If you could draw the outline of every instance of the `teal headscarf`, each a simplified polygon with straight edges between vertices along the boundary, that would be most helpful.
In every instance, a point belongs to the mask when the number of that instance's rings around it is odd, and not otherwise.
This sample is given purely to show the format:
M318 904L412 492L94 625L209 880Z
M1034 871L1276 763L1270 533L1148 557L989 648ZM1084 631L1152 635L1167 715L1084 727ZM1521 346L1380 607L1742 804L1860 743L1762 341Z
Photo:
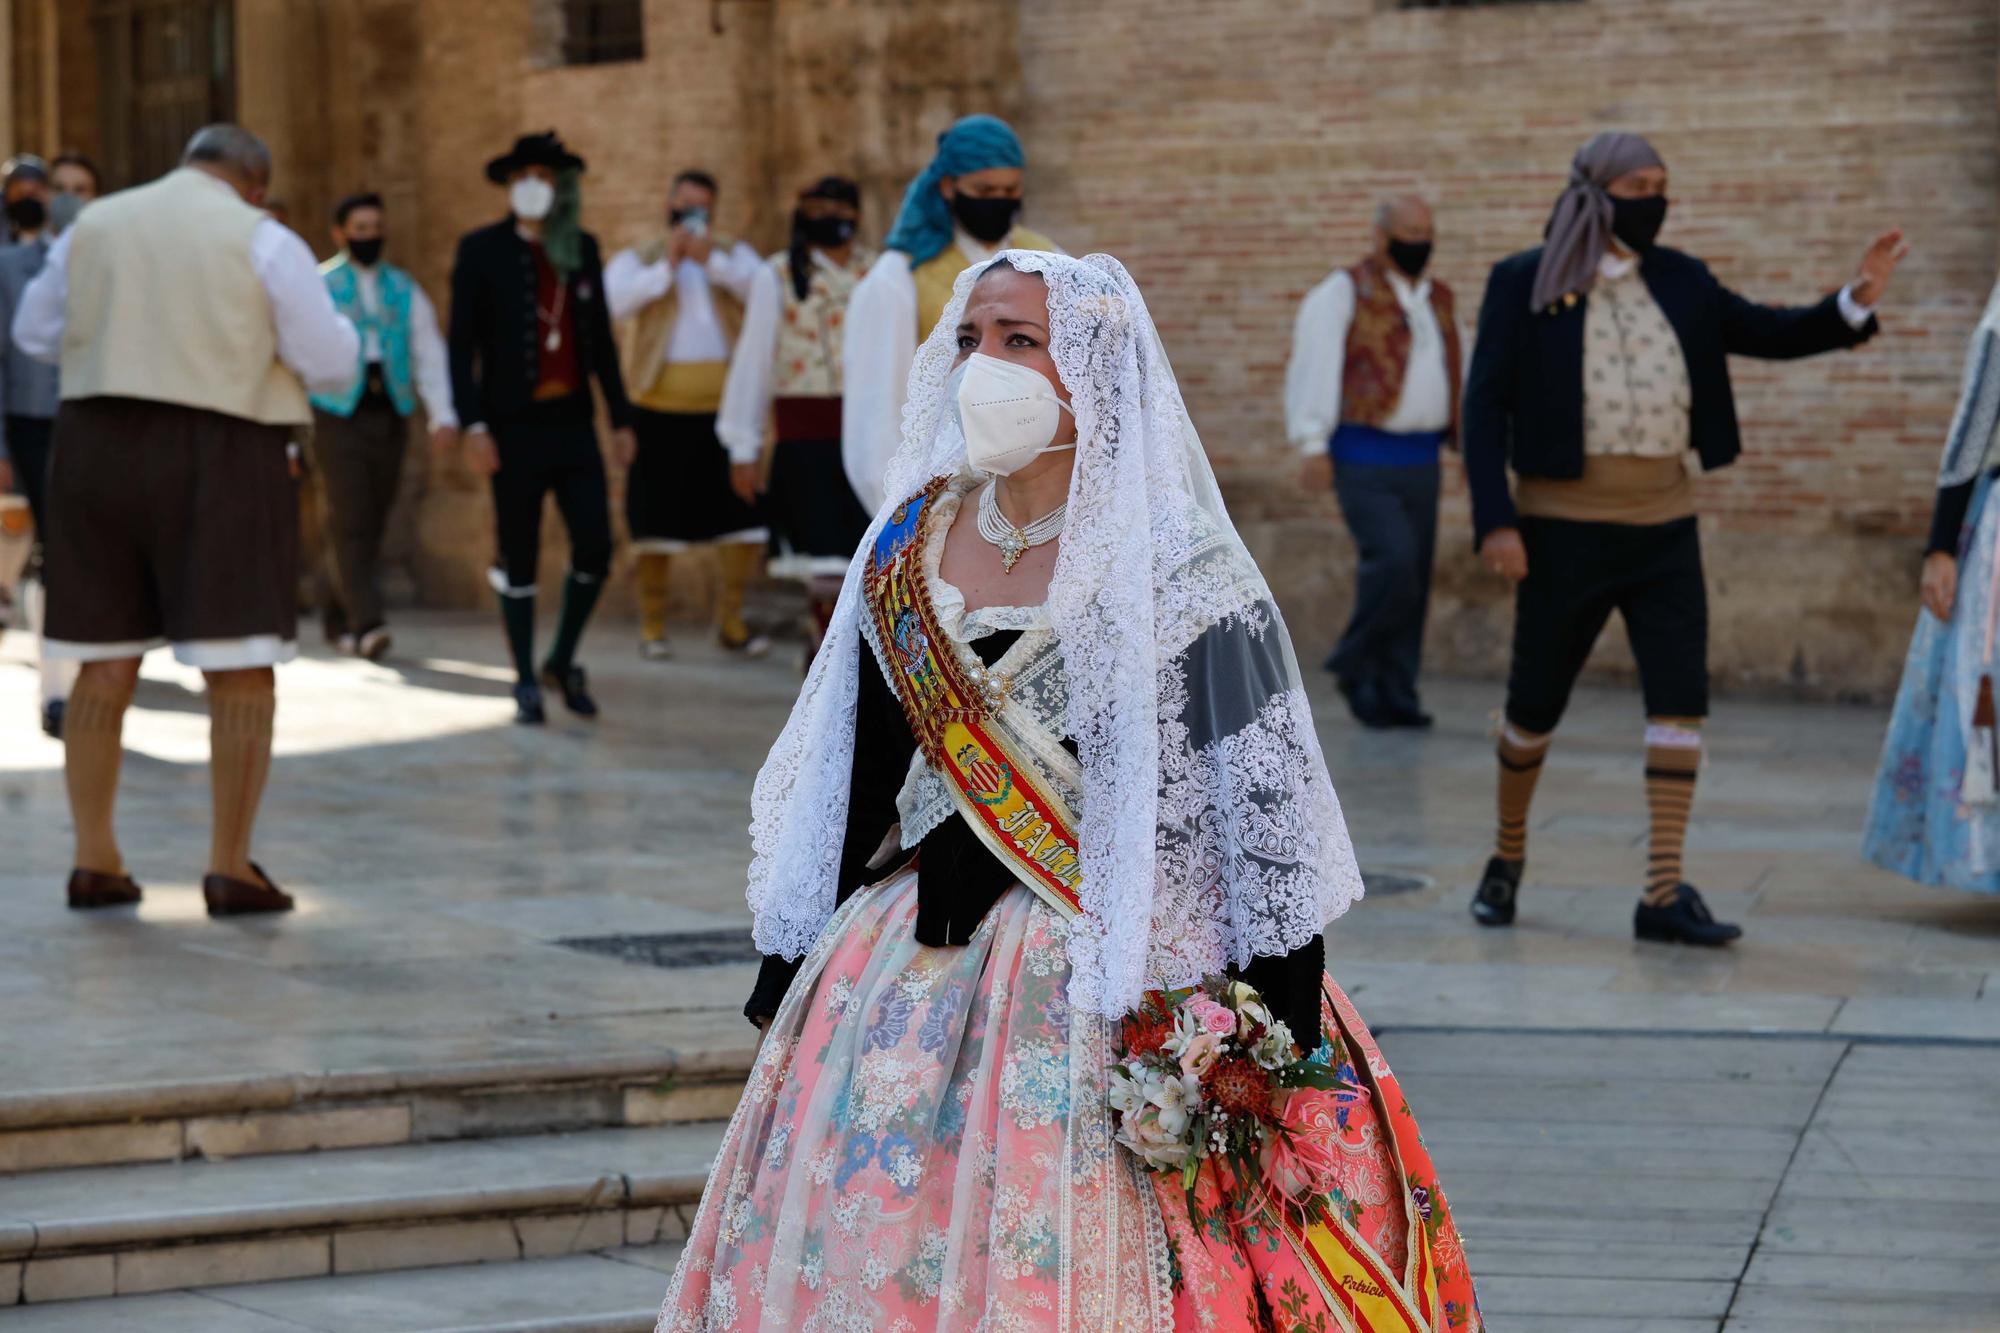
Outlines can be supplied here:
M937 188L942 179L994 168L1022 168L1026 161L1019 138L1006 122L990 115L971 115L960 120L939 136L937 151L928 167L910 183L885 246L908 253L913 265L924 263L945 249L953 236L953 222L948 204Z
M566 167L557 172L554 203L543 223L542 238L545 253L551 265L560 273L566 275L574 273L580 268L582 249L580 219L580 167Z

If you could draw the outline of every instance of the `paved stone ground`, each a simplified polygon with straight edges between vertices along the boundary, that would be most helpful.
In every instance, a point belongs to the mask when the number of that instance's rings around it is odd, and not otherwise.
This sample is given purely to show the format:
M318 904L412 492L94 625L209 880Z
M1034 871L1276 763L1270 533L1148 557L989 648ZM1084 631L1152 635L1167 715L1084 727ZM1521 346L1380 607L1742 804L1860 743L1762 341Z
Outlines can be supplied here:
M1633 942L1628 925L1644 830L1636 698L1622 690L1584 691L1552 754L1535 812L1522 919L1512 932L1480 931L1463 909L1491 830L1490 683L1436 682L1436 733L1380 737L1353 728L1325 691L1320 728L1364 863L1430 885L1365 901L1329 932L1331 966L1384 1037L1460 1210L1494 1327L1543 1330L2000 1329L1996 1123L2000 1109L2000 902L1907 885L1860 863L1855 848L1884 717L1873 711L1736 702L1718 708L1691 841L1690 870L1720 912L1747 925L1739 948L1704 954ZM161 658L150 665L129 724L122 836L149 899L136 914L72 917L59 902L69 851L57 746L37 733L26 639L0 642L0 1007L0 1072L9 1089L92 1089L169 1080L742 1041L746 963L659 970L554 945L559 938L740 929L748 785L796 687L795 662L738 663L698 644L667 665L640 664L613 624L591 643L606 720L513 729L497 631L482 618L424 617L399 625L404 660L384 667L311 656L282 675L277 761L258 856L303 904L290 920L216 925L202 917L197 884L207 840L206 726L198 679Z

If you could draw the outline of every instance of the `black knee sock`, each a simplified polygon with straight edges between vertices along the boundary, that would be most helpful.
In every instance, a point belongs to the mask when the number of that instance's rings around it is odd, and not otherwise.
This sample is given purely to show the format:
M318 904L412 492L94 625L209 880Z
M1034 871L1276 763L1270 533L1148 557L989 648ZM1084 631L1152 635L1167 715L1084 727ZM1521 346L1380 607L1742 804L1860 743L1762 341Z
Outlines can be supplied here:
M580 575L572 571L566 578L558 627L544 669L560 672L571 666L585 626L599 598L603 585L603 577Z
M518 596L501 594L499 600L504 629L519 680L527 683L534 681L533 646L535 622L535 599L532 595Z

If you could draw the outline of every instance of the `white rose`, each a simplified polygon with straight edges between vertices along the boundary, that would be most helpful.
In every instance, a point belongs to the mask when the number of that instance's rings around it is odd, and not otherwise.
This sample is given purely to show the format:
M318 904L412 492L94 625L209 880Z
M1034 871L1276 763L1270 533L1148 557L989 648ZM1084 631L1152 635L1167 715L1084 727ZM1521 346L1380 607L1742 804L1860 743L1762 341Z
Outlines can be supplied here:
M1293 1037L1288 1027L1283 1021L1274 1019L1269 1024L1265 1035L1253 1052L1253 1059L1264 1069L1277 1069L1290 1061Z
M1241 1003L1238 1012L1239 1021L1238 1036L1240 1040L1247 1041L1254 1027L1260 1024L1269 1028L1275 1021L1271 1013L1260 1001L1246 1000Z

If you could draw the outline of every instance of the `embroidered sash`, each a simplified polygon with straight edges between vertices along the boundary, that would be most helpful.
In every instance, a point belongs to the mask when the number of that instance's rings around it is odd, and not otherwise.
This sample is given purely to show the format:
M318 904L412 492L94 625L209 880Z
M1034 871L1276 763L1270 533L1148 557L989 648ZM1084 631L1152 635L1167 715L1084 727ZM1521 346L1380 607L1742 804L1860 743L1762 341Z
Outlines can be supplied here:
M1371 1086L1401 1178L1409 1225L1409 1260L1404 1274L1394 1275L1380 1256L1337 1215L1302 1228L1295 1220L1280 1219L1279 1232L1313 1279L1324 1301L1347 1315L1358 1333L1445 1333L1483 1328L1461 1240L1405 1097L1369 1031L1343 991L1326 976L1321 980L1326 1012L1337 1025L1355 1061L1357 1075Z
M879 534L864 572L864 593L881 660L924 757L943 777L961 814L985 844L1033 890L1065 917L1081 915L1078 888L1081 878L1074 819L1058 792L1046 782L998 716L1005 699L1006 683L963 661L938 624L922 563L936 498L950 482L941 475L897 508Z

